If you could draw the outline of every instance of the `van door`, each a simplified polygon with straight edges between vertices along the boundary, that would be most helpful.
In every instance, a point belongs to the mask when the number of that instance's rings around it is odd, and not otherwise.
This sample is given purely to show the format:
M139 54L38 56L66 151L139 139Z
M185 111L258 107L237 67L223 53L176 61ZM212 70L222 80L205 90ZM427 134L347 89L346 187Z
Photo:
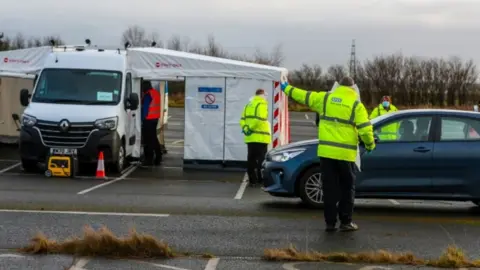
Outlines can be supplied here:
M132 76L129 71L126 75L126 80L124 96L126 115L125 131L126 143L126 153L128 157L132 154L134 145L136 140L135 131L135 121L136 111L132 111L129 107L128 99L132 91Z

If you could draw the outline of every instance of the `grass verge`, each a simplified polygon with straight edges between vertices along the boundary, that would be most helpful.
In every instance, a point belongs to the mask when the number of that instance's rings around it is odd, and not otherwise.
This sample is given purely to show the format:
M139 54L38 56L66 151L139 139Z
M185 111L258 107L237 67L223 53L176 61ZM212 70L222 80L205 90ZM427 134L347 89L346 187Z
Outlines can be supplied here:
M349 253L340 252L328 253L322 253L313 251L307 252L301 252L291 245L288 249L265 249L263 259L270 261L291 261L314 262L358 263L379 264L402 265L428 266L432 267L445 268L480 267L480 260L469 260L462 250L454 246L449 246L439 258L433 259L428 259L420 258L411 253L394 253L382 250L371 252Z
M30 244L20 249L19 252L30 254L61 254L77 256L94 257L129 258L141 259L154 258L165 259L183 256L181 253L176 253L163 241L156 239L154 236L146 234L138 234L135 230L131 230L129 236L123 238L115 235L108 228L103 227L96 231L90 227L86 226L82 237L73 237L61 242L49 239L42 233L37 234L32 240Z

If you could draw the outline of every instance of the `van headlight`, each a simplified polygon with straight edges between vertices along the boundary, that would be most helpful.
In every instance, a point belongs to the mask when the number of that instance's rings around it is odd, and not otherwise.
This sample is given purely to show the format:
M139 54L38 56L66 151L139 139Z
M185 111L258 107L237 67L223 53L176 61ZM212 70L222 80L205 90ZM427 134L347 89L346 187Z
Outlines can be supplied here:
M279 153L277 153L271 156L272 161L279 162L284 162L289 160L301 154L306 150L304 149L292 149Z
M105 118L96 120L94 126L95 124L95 127L101 130L115 130L117 127L118 119L117 115L116 117Z
M21 122L23 126L30 127L34 126L36 124L37 120L36 118L27 114L24 114L23 113Z

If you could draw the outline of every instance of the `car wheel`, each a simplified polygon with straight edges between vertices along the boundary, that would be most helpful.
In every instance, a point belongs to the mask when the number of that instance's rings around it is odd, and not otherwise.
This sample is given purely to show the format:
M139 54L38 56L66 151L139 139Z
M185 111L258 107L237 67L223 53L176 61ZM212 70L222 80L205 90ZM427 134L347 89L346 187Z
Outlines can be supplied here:
M21 159L22 166L24 171L28 173L35 173L39 171L38 168L38 164L37 162L33 160Z
M126 159L126 155L125 148L122 144L118 150L118 152L117 161L111 166L112 168L113 173L121 173L125 167Z
M314 208L323 208L323 196L321 174L319 167L315 167L311 168L305 172L300 180L299 187L299 195L303 202L308 206Z

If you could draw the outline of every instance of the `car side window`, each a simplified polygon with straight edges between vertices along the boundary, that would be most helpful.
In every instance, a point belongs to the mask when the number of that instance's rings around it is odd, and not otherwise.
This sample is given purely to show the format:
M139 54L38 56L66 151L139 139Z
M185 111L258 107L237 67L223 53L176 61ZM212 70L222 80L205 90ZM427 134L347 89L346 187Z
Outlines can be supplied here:
M428 141L432 120L432 117L426 116L416 116L412 117L407 117L387 122L375 128L374 132L378 138L380 142L423 142Z
M132 94L132 82L131 73L127 73L126 76L125 89L124 98L125 104L125 108L128 108L129 106L128 97L129 99L131 92Z
M470 140L480 140L480 121L475 119L456 117L442 117L441 122L441 128L440 141L447 141Z

